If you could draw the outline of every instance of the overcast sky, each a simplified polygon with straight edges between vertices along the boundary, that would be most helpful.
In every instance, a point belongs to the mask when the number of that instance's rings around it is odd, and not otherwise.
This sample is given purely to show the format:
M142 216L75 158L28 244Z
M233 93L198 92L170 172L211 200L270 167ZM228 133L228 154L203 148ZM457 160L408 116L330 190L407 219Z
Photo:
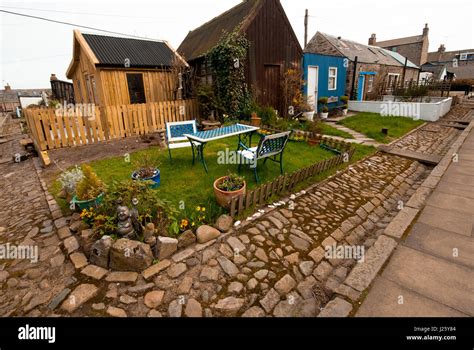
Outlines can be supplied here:
M317 30L366 44L371 33L376 33L378 41L421 34L425 23L429 24L430 51L436 51L442 42L450 50L474 48L473 0L400 0L390 1L360 0L356 1L342 0L319 1L311 0L281 0L301 44L304 36L304 11L307 7L310 12L309 37L313 36ZM154 0L114 1L110 0L46 1L0 0L0 9L113 31L156 39L165 39L177 48L188 32L240 2L239 0ZM36 88L49 87L49 75L54 72L60 79L66 79L65 74L72 55L72 32L75 27L11 15L0 12L0 78L3 87L7 82L14 88ZM85 33L94 31L82 29Z

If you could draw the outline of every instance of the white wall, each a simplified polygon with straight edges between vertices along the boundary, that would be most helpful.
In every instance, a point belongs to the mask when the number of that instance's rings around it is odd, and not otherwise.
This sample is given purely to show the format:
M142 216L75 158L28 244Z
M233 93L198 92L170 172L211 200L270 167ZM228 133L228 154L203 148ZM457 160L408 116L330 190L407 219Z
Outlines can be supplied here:
M450 111L452 102L452 98L446 98L440 101L431 103L398 102L386 101L349 101L349 111L378 113L387 116L393 116L410 117L414 119L419 119L427 121L436 121Z

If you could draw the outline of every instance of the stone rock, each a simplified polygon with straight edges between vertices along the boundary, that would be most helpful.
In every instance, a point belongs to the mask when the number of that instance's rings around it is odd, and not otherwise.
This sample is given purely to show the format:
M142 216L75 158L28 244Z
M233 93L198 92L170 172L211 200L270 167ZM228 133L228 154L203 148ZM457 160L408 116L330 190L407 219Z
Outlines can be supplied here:
M180 284L179 285L177 290L177 294L182 295L188 294L193 284L193 278L189 277L184 277Z
M163 260L159 262L158 263L151 266L142 272L142 276L143 276L145 280L148 280L159 273L167 268L172 264L169 260Z
M150 311L147 315L147 317L159 318L163 317L162 316L161 312L160 312L156 310L150 310Z
M175 317L173 318L181 317L182 313L182 304L181 302L177 300L173 300L169 305L168 309L168 313L169 317Z
M101 267L94 265L87 265L80 273L91 278L98 280L102 279L108 272L109 271Z
M121 271L135 271L140 272L150 266L154 259L151 249L149 246L143 243L122 238L115 242L110 250L110 268Z
M318 317L347 317L350 313L352 310L352 305L343 299L338 297L336 297L336 298L330 301L319 314Z
M228 292L232 294L238 294L242 291L244 287L242 283L233 281L228 287Z
M105 309L105 304L103 303L96 303L92 304L92 309L96 311L101 311Z
M219 300L217 304L214 307L215 310L227 316L235 316L245 303L245 299L241 299L233 297L227 297L227 298Z
M80 244L85 255L89 257L90 255L91 250L92 246L96 241L97 240L97 236L96 235L92 229L81 230L80 240Z
M198 243L202 244L208 242L217 238L220 236L220 231L210 226L205 225L201 225L197 230L196 234Z
M190 248L183 250L173 255L172 260L177 263L187 259L191 257L195 254L196 251L194 249Z
M219 269L206 266L202 269L199 279L202 282L213 281L217 281L218 279L219 273Z
M109 260L110 250L113 244L113 240L110 236L104 235L102 238L93 243L91 247L89 259L91 263L104 268L108 268L109 264Z
M142 293L146 292L154 288L156 284L152 283L145 283L147 284L138 285L130 287L127 290L127 292L133 295L138 295Z
M178 237L178 249L186 248L196 242L197 239L195 234L194 234L192 230L187 230Z
M166 237L158 237L157 240L155 248L155 257L160 260L166 259L167 258L171 256L177 251L178 247L178 240L174 238Z
M114 317L123 318L127 317L127 315L125 311L123 309L111 306L109 306L106 311L109 316Z
M269 271L265 269L261 270L260 270L254 273L254 275L257 280L261 280L265 278L268 275Z
M246 248L245 246L238 238L234 237L230 237L227 241L227 242L232 249L233 253L236 254L241 254L245 252Z
M297 284L295 280L288 274L287 274L281 278L274 286L275 290L281 295L285 295L289 293L292 289L296 287Z
M106 281L110 282L129 283L135 283L138 277L138 273L134 272L111 272L106 276Z
M72 236L67 238L63 241L64 246L68 253L69 254L79 249L79 243L76 237Z
M326 279L332 271L332 269L333 269L331 265L325 261L322 261L314 271L313 274L318 280L322 281Z
M265 296L264 298L260 300L260 303L267 313L271 312L276 305L277 305L280 300L280 296L276 290L272 288L269 291Z
M127 295L121 295L119 299L121 303L128 305L132 304L137 303L137 299L131 296Z
M266 263L268 263L268 257L265 252L262 248L258 248L255 253L255 257L256 257L260 260Z
M63 264L65 259L64 255L61 253L59 253L59 254L50 259L50 264L52 268L57 267Z
M88 263L86 256L82 253L78 252L75 252L69 256L70 259L76 269L80 269L87 265Z
M318 247L318 248L312 250L308 255L309 256L313 259L315 263L319 263L325 256L325 252L323 248L322 247Z
M173 264L167 271L169 277L174 278L178 277L179 276L184 273L187 269L186 264L182 263L177 263L179 264Z
M144 298L144 302L147 307L151 309L154 309L160 305L162 301L164 295L164 291L151 291L146 294Z
M70 227L63 227L56 231L58 236L61 240L66 238L70 236L71 236L71 232L69 228ZM31 238L35 236L29 236ZM36 229L38 230L37 227Z
M265 311L261 308L257 306L254 306L250 308L243 314L242 313L242 317L253 318L264 317L265 315Z
M301 272L304 276L308 276L312 274L314 265L314 262L312 261L304 261L299 264L299 267Z
M233 263L228 259L222 256L221 256L216 259L225 273L232 277L236 276L239 272L239 270L234 263Z
M94 297L98 294L99 290L95 285L91 284L82 284L77 287L74 290L69 296L62 304L61 308L67 312L72 313L89 300Z
M52 310L56 309L56 308L67 296L71 291L71 289L67 288L66 288L56 295L50 302L48 306L49 309Z
M187 303L184 313L187 317L202 317L203 312L201 304L196 300L192 298L190 298Z
M256 288L258 284L258 281L254 278L250 279L247 283L247 288L248 290L252 290Z
M228 232L232 227L233 222L233 218L231 216L224 214L217 219L215 226L219 231L224 232Z
M79 220L72 223L69 228L71 232L76 233L86 229L88 229L87 223L86 225L82 220Z
M292 233L289 237L289 238L293 245L295 249L302 251L306 251L309 250L310 246L310 244L308 241L301 238L293 234Z

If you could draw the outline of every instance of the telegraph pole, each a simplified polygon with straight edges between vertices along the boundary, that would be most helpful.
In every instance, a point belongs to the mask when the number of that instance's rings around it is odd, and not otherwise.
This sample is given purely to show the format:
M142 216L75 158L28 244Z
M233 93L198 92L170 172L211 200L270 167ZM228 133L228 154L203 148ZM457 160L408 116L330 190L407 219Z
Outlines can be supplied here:
M306 47L308 40L308 22L309 12L307 8L305 11L305 16L304 25L305 29L304 36L304 48Z

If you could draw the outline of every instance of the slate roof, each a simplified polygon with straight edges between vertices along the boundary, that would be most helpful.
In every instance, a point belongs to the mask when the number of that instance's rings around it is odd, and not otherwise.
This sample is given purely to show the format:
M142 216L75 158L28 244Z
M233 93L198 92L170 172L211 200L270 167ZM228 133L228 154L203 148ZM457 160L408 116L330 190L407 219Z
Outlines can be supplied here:
M174 51L170 48L166 42L131 38L127 38L83 33L84 38L97 58L100 66L123 67L126 59L130 59L130 67L146 68L147 67L159 67L163 66L168 67L172 65L175 55Z
M401 38L388 40L384 41L380 41L376 42L376 45L382 47L389 47L405 45L409 44L416 43L423 41L423 37L422 35L419 35L415 36Z
M189 32L188 34L179 47L177 51L188 61L198 58L206 54L211 49L217 45L224 32L232 32L249 17L260 4L262 0L246 0L227 11L207 22L201 26Z
M0 102L8 103L12 103L19 102L19 97L41 97L42 92L46 92L49 95L51 95L51 89L13 89L8 91L4 90L0 90Z
M384 51L390 55L400 63L404 66L405 64L405 57L398 53L390 50L383 49ZM409 60L407 60L407 67L412 68L418 69L421 67L419 67Z
M448 72L453 73L455 74L455 78L458 79L474 79L474 65L460 65L457 67L451 67L447 68Z
M456 56L462 53L474 53L474 49L467 49L463 50L451 51L446 51L442 53L435 51L437 52L432 52L428 53L428 59L427 57L428 62L452 62Z
M367 63L371 63L395 66L404 66L405 57L376 46L371 46L362 44L349 40L336 37L325 33L317 32L315 36L310 41L305 49L305 52L323 54L325 53L320 50L320 44L322 39L328 42L339 52L342 57L347 57L349 60L354 61L356 56L358 57L358 62ZM418 68L416 65L409 61L408 66L414 68Z

